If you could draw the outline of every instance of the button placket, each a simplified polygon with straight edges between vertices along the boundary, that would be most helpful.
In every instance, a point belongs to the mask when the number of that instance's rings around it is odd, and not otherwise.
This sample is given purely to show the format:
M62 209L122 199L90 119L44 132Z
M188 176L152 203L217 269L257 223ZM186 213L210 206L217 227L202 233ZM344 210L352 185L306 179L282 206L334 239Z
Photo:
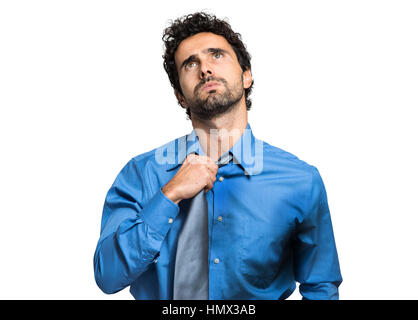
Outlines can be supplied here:
M215 201L214 206L214 212L213 217L214 225L212 237L213 237L212 254L211 254L214 267L217 269L221 266L223 246L221 242L222 234L224 232L224 228L222 225L223 218L222 211L224 207L224 193L223 189L227 186L224 185L225 178L220 171L223 171L222 165L219 169L219 175L217 179L218 184L214 190L217 193L214 197Z
M213 272L219 272L217 270L222 270L222 262L224 255L224 243L222 243L223 233L225 232L225 228L223 225L224 218L222 214L225 207L224 189L226 188L225 182L225 178L223 175L223 171L226 170L226 164L231 160L227 160L225 164L219 165L218 172L217 183L214 184L213 191L213 199L214 201L213 206L212 221L213 225L211 237L212 243L211 247L210 258L212 262Z

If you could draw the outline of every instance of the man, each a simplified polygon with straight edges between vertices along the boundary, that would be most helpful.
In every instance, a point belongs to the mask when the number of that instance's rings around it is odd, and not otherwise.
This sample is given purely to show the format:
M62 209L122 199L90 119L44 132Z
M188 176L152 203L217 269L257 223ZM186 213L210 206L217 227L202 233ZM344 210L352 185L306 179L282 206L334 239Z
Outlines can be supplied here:
M193 132L134 158L122 169L108 193L104 205L100 237L94 257L95 276L98 286L106 293L114 293L128 286L135 299L286 299L295 289L295 281L300 283L299 289L304 299L339 299L338 287L342 281L324 184L317 169L285 151L255 138L247 119L247 113L251 106L250 95L253 83L250 58L239 34L233 32L228 23L206 13L195 13L176 20L165 30L163 38L165 44L164 65L179 103L185 109L193 125Z

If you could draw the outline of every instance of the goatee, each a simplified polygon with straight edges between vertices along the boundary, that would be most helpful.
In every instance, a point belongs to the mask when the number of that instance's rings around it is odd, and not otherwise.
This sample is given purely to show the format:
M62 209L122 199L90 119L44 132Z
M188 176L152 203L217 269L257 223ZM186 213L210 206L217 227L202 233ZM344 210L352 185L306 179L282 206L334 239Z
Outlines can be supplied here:
M244 94L243 84L241 79L240 83L235 84L232 89L223 78L217 78L210 76L201 81L194 90L193 100L188 102L191 113L195 114L199 118L203 120L209 120L217 116L225 113L232 109L241 99ZM205 97L199 94L201 90L200 90L208 81L215 81L221 84L212 89L209 90ZM224 88L223 92L219 89L222 85Z

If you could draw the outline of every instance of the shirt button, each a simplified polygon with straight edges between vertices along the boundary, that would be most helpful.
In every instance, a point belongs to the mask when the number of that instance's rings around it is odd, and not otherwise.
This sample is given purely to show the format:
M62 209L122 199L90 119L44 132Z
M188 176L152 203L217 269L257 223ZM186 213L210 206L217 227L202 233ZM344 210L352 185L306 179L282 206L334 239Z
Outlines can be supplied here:
M173 219L171 218L169 218L168 223L171 224L173 223Z
M217 258L215 258L214 261L215 264L217 264L221 261Z
M222 216L218 216L217 220L220 222L222 222L223 218Z
M220 176L218 180L221 182L224 180L224 177Z

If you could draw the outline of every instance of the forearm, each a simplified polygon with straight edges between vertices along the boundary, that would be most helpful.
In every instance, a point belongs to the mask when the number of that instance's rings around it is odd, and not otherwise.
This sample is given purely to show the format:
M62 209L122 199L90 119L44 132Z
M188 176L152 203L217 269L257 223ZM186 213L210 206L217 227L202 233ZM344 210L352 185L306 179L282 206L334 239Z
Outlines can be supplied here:
M338 300L339 298L338 286L340 285L341 281L335 282L324 282L313 284L309 284L305 283L300 285L299 290L302 296L302 300Z
M118 231L110 235L98 244L94 257L95 275L96 282L102 291L109 294L117 292L123 289L136 279L154 262L154 258L158 255L162 242L164 238L153 230L140 219L134 220L129 219L123 222L118 229Z
M97 246L94 257L94 266L96 283L104 293L114 293L123 289L134 281L153 263L155 258L158 254L165 237L171 226L173 220L177 215L180 208L163 195L160 189L138 216L134 213L134 217L126 218L115 227L109 226L108 228L116 229L112 232L106 231L107 225ZM115 211L113 215L118 214Z
M314 175L312 192L313 196L311 208L298 224L294 246L294 267L296 279L300 284L299 290L304 299L317 300L334 300L339 299L338 288L342 281L337 250L335 242L331 218L327 200L325 187L318 171L315 168Z

